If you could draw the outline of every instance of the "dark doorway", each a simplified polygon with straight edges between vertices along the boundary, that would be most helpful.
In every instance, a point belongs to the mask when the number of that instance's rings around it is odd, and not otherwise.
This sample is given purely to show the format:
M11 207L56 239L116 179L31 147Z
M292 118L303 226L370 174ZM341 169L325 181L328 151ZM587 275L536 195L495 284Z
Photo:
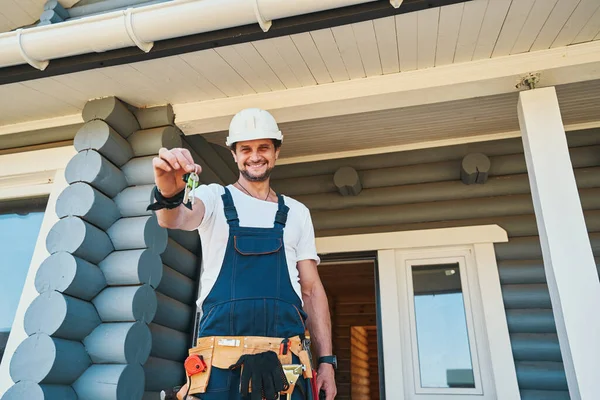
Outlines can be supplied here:
M328 296L332 319L332 335L334 352L338 358L338 370L336 374L336 380L338 391L337 400L377 400L384 397L380 395L379 352L378 313L376 289L375 268L375 260L361 260L359 261L329 261L321 263L319 267L319 272Z

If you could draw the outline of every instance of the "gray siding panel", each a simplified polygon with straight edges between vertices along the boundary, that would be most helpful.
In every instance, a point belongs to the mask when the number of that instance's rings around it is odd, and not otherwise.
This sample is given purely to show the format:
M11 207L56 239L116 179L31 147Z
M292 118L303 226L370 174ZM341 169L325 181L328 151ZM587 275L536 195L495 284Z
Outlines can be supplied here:
M551 390L564 391L568 390L563 364L559 362L546 362L540 361L532 362L530 361L526 362L516 361L517 376L520 388L525 390L529 389L536 390Z
M88 122L95 120L101 120L105 122L125 139L126 139L134 132L140 129L138 121L125 104L115 97L108 97L106 98L94 100L87 102L83 109L82 113L83 121Z
M108 287L95 297L92 301L97 310L100 317L103 322L123 322L140 321L148 323L151 322L156 314L157 305L156 294L152 288L148 285L142 285L140 286L118 286Z
M21 381L14 385L6 392L1 400L77 400L77 395L71 386L63 385L42 385L29 381Z
M161 257L148 249L134 249L136 250L115 251L108 255L99 265L99 267L103 273L108 284L116 286L147 284L154 288L158 286L161 281L163 272Z
M106 122L99 120L93 120L83 125L76 135L74 141L74 146L77 151L90 150L94 150L101 154L114 164L119 167L131 159L133 155L133 151L126 139L125 139L110 127Z
M520 285L502 285L502 291L505 307L507 309L546 308L551 308L551 303L547 285L543 284L524 284Z
M99 293L107 284L104 276L102 272L97 266L66 252L58 252L53 254L42 262L35 279L35 287L39 294L54 290L74 297L89 301Z
M171 148L181 147L182 141L179 130L172 126L162 126L164 127L159 127L136 131L127 139L133 150L134 157L139 157L153 155L157 154L160 147Z
M91 363L90 359L81 342L50 337L45 334L35 334L30 336L18 346L11 360L10 369L10 375L14 382L25 381L31 381L36 383L69 385L83 373ZM32 366L32 360L37 361Z
M163 264L162 269L163 267L162 277L159 286L157 287L157 291L180 302L190 305L194 303L197 286L195 281L167 266Z
M507 309L506 311L508 327L510 332L515 334L522 333L556 333L556 329L554 317L551 309Z
M84 372L72 385L77 394L79 400L116 399L141 399L145 382L145 378L143 368L138 364L94 364Z
M77 182L84 182L89 184L111 198L115 196L127 186L125 176L121 170L97 152L93 150L84 150L73 157L67 165L65 172L65 178L69 184Z
M121 168L127 181L130 186L137 185L154 185L154 180L152 162L154 156L150 156L146 157L141 157L132 159Z
M142 364L146 361L150 354L152 342L149 326L141 322L127 322L125 323L104 323L100 325L88 336L82 341L93 362L97 364Z
M524 334L512 334L511 339L512 349L515 360L520 361L525 361L533 359L541 361L547 361L562 362L561 354L557 335L553 333L533 334L535 333L528 333Z
M495 245L503 297L522 400L565 400L569 398L546 278L521 140L517 138L421 150L280 166L273 173L273 189L301 200L311 209L317 237L490 224L497 224L507 231L510 241ZM600 128L568 133L571 158L597 267L600 273ZM469 153L484 153L491 161L488 181L483 184L465 185L460 180L460 162ZM333 178L336 171L345 165L358 170L363 189L359 195L343 197L337 193Z
M102 193L86 183L78 182L67 187L59 196L56 203L56 213L59 218L70 216L76 216L104 230L108 229L111 225L121 217L121 215L115 203L109 198Z
M163 262L168 266L177 271L191 278L195 278L197 274L197 267L198 259L196 255L185 248L169 237L166 249L162 255Z
M187 349L190 342L190 336L185 333L154 323L150 323L149 326L152 338L152 345L151 356L174 361L180 361L185 359L188 354Z
M156 315L153 320L155 323L183 332L188 332L192 324L193 311L191 306L180 302L161 293L157 292L156 294L157 300L157 308Z
M570 400L570 396L568 391L557 391L535 390L522 390L521 393L521 400Z
M32 335L36 333L43 333L53 337L73 340L82 340L99 325L101 321L95 308L90 302L82 300L54 291L47 291L39 295L32 303L25 314L24 321L24 327L27 334Z
M66 252L90 262L96 264L106 257L113 249L113 245L106 233L100 229L88 223L77 217L67 217L60 220L52 227L47 236L46 241L47 250L52 254L59 252Z
M171 387L173 382L179 382L180 385L186 382L184 370L181 362L173 361L154 357L150 357L144 365L144 369L146 381L146 390L151 391L159 391L165 388Z

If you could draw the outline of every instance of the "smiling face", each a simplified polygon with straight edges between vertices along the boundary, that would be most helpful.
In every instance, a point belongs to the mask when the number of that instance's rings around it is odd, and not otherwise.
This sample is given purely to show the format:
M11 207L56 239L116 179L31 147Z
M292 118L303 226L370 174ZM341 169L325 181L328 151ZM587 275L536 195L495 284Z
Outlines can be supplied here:
M274 142L270 139L259 139L254 140L238 142L235 149L232 153L237 164L239 171L246 180L253 182L261 182L268 179L274 166L280 150L275 148Z

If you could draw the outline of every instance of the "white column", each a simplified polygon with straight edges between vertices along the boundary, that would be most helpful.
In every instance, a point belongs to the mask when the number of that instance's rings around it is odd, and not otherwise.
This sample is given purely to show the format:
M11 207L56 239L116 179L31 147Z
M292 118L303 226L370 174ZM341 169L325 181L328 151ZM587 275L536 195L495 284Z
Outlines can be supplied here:
M55 210L57 198L60 194L68 185L64 177L64 169L58 169L55 174L54 179L42 222L23 289L2 360L0 364L0 397L14 384L9 373L9 367L12 356L19 344L28 337L24 329L24 316L29 306L38 295L35 285L35 278L41 263L50 255L46 249L46 238L49 231L59 219L56 214Z
M600 285L568 149L565 133L555 89L551 87L520 92L518 111L527 167L542 250L544 263L571 400L595 400L600 398L599 372L600 368Z

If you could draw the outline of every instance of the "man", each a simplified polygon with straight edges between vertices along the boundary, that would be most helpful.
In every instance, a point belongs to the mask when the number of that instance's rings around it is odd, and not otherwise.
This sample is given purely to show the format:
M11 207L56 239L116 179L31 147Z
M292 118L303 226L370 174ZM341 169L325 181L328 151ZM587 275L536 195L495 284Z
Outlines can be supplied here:
M201 168L186 149L161 149L153 162L156 187L155 198L159 205L156 213L160 226L172 229L198 230L201 238L203 259L200 294L197 304L203 311L199 326L199 341L216 337L254 337L283 339L281 346L287 345L287 338L303 338L305 330L309 330L319 364L316 383L317 389L325 392L327 400L332 400L336 394L334 375L335 358L332 354L331 325L327 298L317 270L319 259L316 252L313 226L309 211L302 203L276 193L270 186L270 176L279 155L283 137L273 117L266 111L254 108L242 110L232 119L226 144L230 149L239 170L239 179L227 188L217 184L203 185L194 190L195 203L189 208L180 203L185 186L184 175L192 172L201 173ZM213 365L205 390L195 395L201 399L224 400L241 399L240 388L240 368L218 368ZM301 399L309 395L310 385L301 377L302 387L293 391L291 399ZM188 388L187 383L177 395L182 399ZM293 361L300 362L295 352Z

